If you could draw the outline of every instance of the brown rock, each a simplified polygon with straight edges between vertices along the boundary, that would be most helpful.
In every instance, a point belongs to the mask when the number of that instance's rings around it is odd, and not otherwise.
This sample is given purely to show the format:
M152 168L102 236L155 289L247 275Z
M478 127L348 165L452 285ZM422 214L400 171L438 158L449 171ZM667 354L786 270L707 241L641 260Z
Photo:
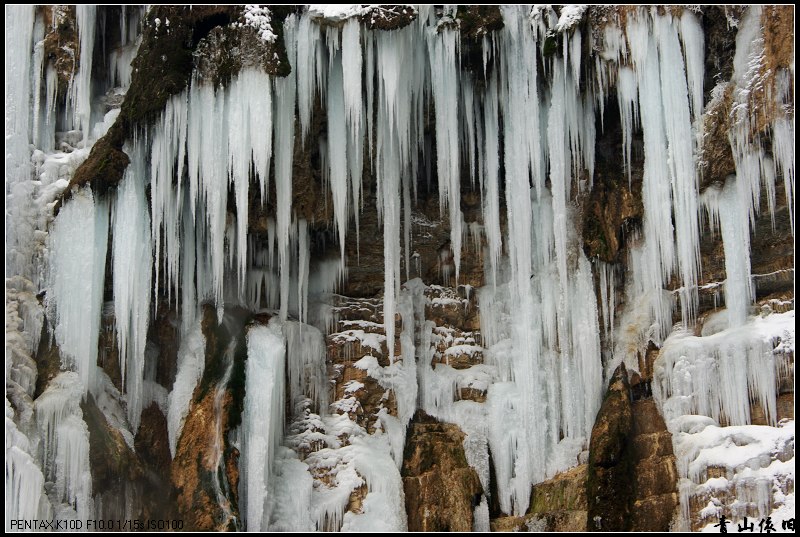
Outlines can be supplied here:
M58 82L58 88L57 93L61 99L65 97L74 75L78 72L80 59L80 51L79 38L76 26L76 6L62 5L56 6L38 6L46 29L44 41L44 52L46 61L51 64L55 70Z
M215 407L216 385L223 372L221 363L224 346L217 333L216 312L210 307L204 307L202 324L206 342L206 365L203 377L195 390L176 448L175 456L172 462L170 478L177 494L177 508L188 529L203 531L236 529L238 516L237 498L233 493L224 499L222 506L217 498L217 480L232 478L238 480L238 472L231 472L231 457L236 455L226 441L235 403L232 393L232 383L230 381L222 398L220 421L222 440L220 459L216 450L217 427ZM229 486L219 483L221 490L226 491L234 490Z
M670 492L656 496L649 497L643 500L638 500L634 502L632 513L632 527L639 531L655 531L662 532L668 529L679 503L678 493L674 492Z
M532 490L529 513L540 514L552 511L567 511L586 510L587 506L586 489L586 482L588 466L583 464L558 474L551 479L535 485Z
M644 498L666 494L674 493L676 489L677 474L674 457L667 456L665 457L653 458L638 462L636 466L636 487L637 497Z
M666 431L635 435L633 441L633 448L636 456L639 460L673 455L673 449L671 435Z
M594 425L590 441L587 484L588 511L587 522L589 530L610 531L627 531L631 529L631 512L635 498L635 462L631 438L634 426L631 400L625 365L621 364L615 371Z
M169 475L171 464L171 456L169 448L167 425L166 419L156 404L153 403L142 411L140 426L135 437L135 444L136 451L146 464L160 475L164 476Z
M463 448L464 433L456 426L437 422L420 411L411 422L407 435L402 471L409 531L471 531L473 523L473 506L482 493L482 488L476 472L467 463Z

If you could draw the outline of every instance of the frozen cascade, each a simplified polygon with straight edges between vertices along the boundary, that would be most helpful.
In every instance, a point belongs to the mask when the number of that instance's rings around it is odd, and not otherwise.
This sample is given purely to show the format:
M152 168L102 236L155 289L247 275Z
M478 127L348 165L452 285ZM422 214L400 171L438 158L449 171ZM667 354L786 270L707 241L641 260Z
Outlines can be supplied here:
M6 397L5 409L5 470L6 480L5 491L7 500L6 509L7 516L5 530L10 531L10 521L17 519L26 519L49 518L49 504L45 501L44 486L44 477L32 454L31 443L27 436L18 429L13 419L14 411Z
M64 509L73 511L80 520L93 516L92 481L89 465L89 434L80 405L84 389L79 376L73 372L62 372L52 380L47 389L35 401L36 418L42 440L43 469L46 481L54 483L54 487L49 493L51 504L63 515Z
M217 89L194 73L187 90L170 98L161 114L124 146L132 161L122 182L108 194L74 189L51 224L49 212L94 142L118 117L114 109L92 130L93 97L130 82L142 9L121 9L120 47L92 64L94 42L106 43L104 8L79 6L75 13L81 60L64 98L53 62L44 53L44 19L30 7L6 9L7 269L7 350L7 494L20 495L10 509L19 517L49 516L49 510L91 516L87 429L79 405L88 390L129 415L112 420L130 446L144 404L157 398L167 417L170 450L174 456L192 395L206 367L200 304L214 304L223 323L223 309L239 306L274 317L268 326L253 326L248 337L247 390L242 428L231 437L241 448L241 515L246 529L402 529L406 525L401 477L405 427L417 408L463 429L466 459L488 489L490 447L501 511L522 515L528 506L531 485L575 464L586 448L606 379L621 360L635 371L649 342L663 345L654 387L673 434L707 423L683 418L696 413L716 421L703 438L712 444L748 431L714 432L722 422L749 428L751 398L776 425L776 378L785 361L771 346L785 335L762 330L748 315L755 296L750 265L750 233L762 204L775 222L782 178L793 233L794 149L792 73L780 70L769 79L762 8L747 9L738 24L732 81L712 93L732 95L730 142L737 174L699 194L706 46L699 14L641 9L628 12L622 29L611 22L596 35L580 24L588 8L501 7L504 27L483 37L483 79L461 48L456 6L419 8L412 24L389 32L370 30L361 6L333 25L318 8L287 16L283 31L291 74L280 78L246 66ZM346 279L349 227L354 219L358 264L359 214L375 198L384 256L383 322L389 366L369 355L357 365L395 397L397 416L381 410L374 434L329 411L325 335L340 319L328 301ZM445 264L442 276L461 275L463 239L484 259L486 286L478 290L484 362L464 371L432 361L437 333L426 315L425 283L408 277L424 274L411 214L419 197L437 192L455 265ZM619 102L624 169L630 179L642 134L644 159L642 228L624 239L628 264L588 260L583 253L579 211L594 182L595 117L601 127L607 98ZM702 208L725 250L725 312L702 329L727 321L722 334L691 335L697 309ZM145 377L147 334L162 293L180 320L176 379L169 397ZM330 222L313 221L293 207L293 165L297 148L320 152L323 193L333 200ZM46 286L46 315L62 357L62 371L35 403L35 424L21 401L35 389L34 354L44 318L36 296ZM111 256L116 331L124 396L96 366L107 254ZM285 409L302 403L327 447L306 459L283 434ZM696 445L678 454L681 477L696 483L703 464ZM73 152L53 152L57 128L77 129ZM462 173L469 174L477 203L462 215ZM315 471L328 462L340 471L329 488L320 487ZM347 511L350 492L364 485L368 491L360 513ZM460 389L479 386L487 402L460 401ZM315 258L333 235L340 257ZM482 528L489 523L485 498L474 513ZM779 110L757 137L760 113ZM276 215L252 214L258 196ZM328 124L319 140L308 136L320 118ZM672 328L673 308L679 306L683 325ZM766 89L767 108L752 98ZM558 50L543 54L553 36Z
M66 367L73 368L79 375L84 392L94 388L98 348L98 339L102 312L109 224L109 207L106 201L96 201L90 189L79 190L60 212L51 229L49 238L50 260L50 291L47 304L55 324L54 331ZM145 272L149 277L150 271L149 259L145 259ZM142 317L146 321L149 313L145 307ZM121 277L126 272L114 272ZM123 243L115 241L115 246Z
M747 213L750 195L749 185L737 176L730 176L721 190L712 186L704 194L703 199L708 212L710 223L718 222L723 243L726 275L725 286L725 303L731 327L740 326L746 323L754 292L750 268L750 228L748 220L740 216Z
M274 317L267 326L253 326L247 333L248 358L246 364L246 377L244 407L242 418L242 441L240 469L240 509L243 525L249 531L266 530L270 519L268 510L273 463L283 435L284 413L284 377L286 353L286 341L280 322Z
M5 113L5 125L6 215L5 222L7 238L6 242L6 267L12 274L31 275L34 270L33 263L26 251L26 246L31 239L30 231L23 224L29 217L29 203L32 187L29 183L31 170L30 133L30 117L28 112L31 108L30 90L31 84L29 73L31 69L31 54L34 20L34 7L30 6L5 9L6 32L5 37L6 92Z

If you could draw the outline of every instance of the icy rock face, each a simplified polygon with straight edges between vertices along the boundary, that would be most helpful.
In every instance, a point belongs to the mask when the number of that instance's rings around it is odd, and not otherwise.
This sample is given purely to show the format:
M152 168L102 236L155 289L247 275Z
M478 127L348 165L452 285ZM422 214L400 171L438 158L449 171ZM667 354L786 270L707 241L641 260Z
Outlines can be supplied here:
M793 375L794 353L794 310L749 318L744 326L732 326L723 318L718 330L699 337L676 330L665 342L655 363L653 392L673 435L680 481L681 513L678 523L681 527L696 528L723 514L730 519L767 516L786 502L786 495L793 491L794 472L793 467L794 421L778 414L777 405L780 376ZM751 400L765 418L768 425L752 425Z
M793 57L790 10L586 7L358 6L291 8L253 6L16 8L6 10L7 270L6 490L20 499L7 505L16 516L154 514L141 498L140 469L170 476L177 510L193 528L304 531L474 527L518 527L538 530L615 526L626 514L599 507L619 490L636 491L633 529L665 529L681 492L680 528L697 527L718 516L760 516L792 506L794 423L783 423L793 374L793 208ZM630 388L624 435L634 459L604 488L586 459L620 454L620 440L604 450L589 434L610 427L601 397L618 366ZM447 431L442 456L406 428L419 410L434 418L427 431ZM427 469L401 474L407 446L424 451ZM591 503L573 492L588 479L596 494ZM444 489L458 516L430 499ZM109 487L107 475L128 473L130 484ZM87 463L99 452L127 467ZM564 502L541 501L552 492Z

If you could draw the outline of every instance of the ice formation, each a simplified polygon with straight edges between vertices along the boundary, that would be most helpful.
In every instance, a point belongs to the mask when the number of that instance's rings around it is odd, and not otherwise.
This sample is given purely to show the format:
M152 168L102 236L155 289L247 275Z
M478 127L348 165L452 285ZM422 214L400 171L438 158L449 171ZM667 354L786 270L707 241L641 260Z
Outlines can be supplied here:
M588 6L501 7L503 27L481 38L481 64L463 56L456 6L415 8L409 24L391 31L372 31L362 19L381 6L316 6L286 16L279 29L269 8L246 5L241 18L269 44L282 38L292 73L279 78L247 65L220 88L196 75L124 148L131 161L120 184L108 193L73 188L53 221L52 211L75 170L121 113L115 108L102 115L92 97L120 98L131 81L143 9L121 9L120 48L97 55L100 8L79 5L75 12L80 63L70 80L66 101L58 103L58 75L45 57L42 15L28 5L6 9L6 133L7 325L6 474L7 510L20 519L71 510L84 519L93 512L88 461L88 430L79 403L92 392L107 419L132 446L144 407L154 400L166 413L170 453L174 456L192 397L205 372L204 304L216 308L218 325L234 307L271 316L269 322L248 326L242 426L227 439L217 430L218 463L226 440L239 446L241 527L250 530L399 530L407 528L401 473L406 426L418 408L465 431L464 453L489 491L491 455L500 510L520 516L529 506L531 486L577 463L586 449L607 379L620 361L635 371L648 344L662 345L653 390L675 438L684 495L715 484L702 479L712 451L729 441L750 443L773 458L751 476L745 468L751 454L729 467L731 483L787 474L776 453L794 437L793 425L777 428L776 380L785 364L773 343L793 339L793 312L754 319L750 234L763 201L775 222L776 182L781 177L794 233L794 153L792 73L778 72L769 98L780 111L769 124L771 154L753 133L759 112L749 97L765 84L761 8L749 8L739 23L729 94L732 100L730 143L737 173L700 193L698 159L703 156L704 34L697 16L688 8L679 15L641 7L590 35L584 24ZM584 254L579 204L595 183L596 146L608 99L616 99L621 125L621 171L632 185L633 162L643 156L641 231L626 237L629 272ZM372 321L340 320L331 295L360 261L362 210L375 196L384 263L383 296L369 304L378 313ZM351 380L342 399L331 402L325 344L366 352L354 365L396 400L396 410L380 409L370 431L350 418L364 384ZM707 229L720 235L724 249L724 331L694 336L699 301L700 237ZM426 285L415 245L421 220L415 212L421 189L436 190L441 220L450 240L439 249L439 270L448 287ZM171 388L155 383L147 331L163 300L178 311L177 373ZM459 287L468 255L485 260L485 285L476 290L481 330L458 340L426 316L426 308L469 308L472 285ZM317 147L327 223L296 207L296 152ZM122 385L119 392L96 364L105 300L112 307ZM35 361L44 325L60 350L62 370L34 402ZM234 335L216 391L215 424L233 369ZM758 402L770 426L762 447L750 421L750 398ZM350 494L361 486L368 490L360 512L347 511ZM475 508L475 527L489 529L487 496ZM486 393L485 403L460 399L462 389ZM467 192L478 194L473 217L461 206ZM459 370L450 363L467 356L484 362ZM339 258L316 256L331 238ZM320 112L326 121L318 140L311 137ZM107 60L101 78L91 58ZM297 446L323 446L300 457ZM267 205L275 212L253 224ZM673 310L680 312L681 325L673 330ZM776 503L758 500L759 514ZM324 484L312 472L330 471ZM221 504L226 493L216 475ZM45 290L44 309L35 297Z

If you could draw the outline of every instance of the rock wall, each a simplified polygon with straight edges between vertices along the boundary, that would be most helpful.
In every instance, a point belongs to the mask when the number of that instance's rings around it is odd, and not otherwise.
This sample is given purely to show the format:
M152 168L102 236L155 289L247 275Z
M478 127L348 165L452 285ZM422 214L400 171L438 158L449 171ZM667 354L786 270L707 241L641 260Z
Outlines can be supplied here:
M353 466L350 453L364 442L378 442L400 474L409 531L465 531L490 529L497 531L665 531L673 528L679 507L679 482L672 436L651 391L660 342L645 341L636 355L637 372L621 365L613 371L587 447L569 469L531 487L530 502L517 517L499 510L496 477L484 430L442 413L435 418L422 412L424 392L409 398L405 389L418 381L421 364L454 377L453 402L486 413L489 385L498 380L495 357L485 348L476 289L488 283L482 192L464 169L457 179L462 192L458 206L466 229L457 284L450 223L440 203L435 171L421 172L407 230L413 238L413 250L401 258L402 281L420 279L400 290L406 307L394 316L394 342L387 342L383 303L385 265L376 171L369 164L355 181L363 188L359 240L347 240L343 251L347 275L331 293L313 297L311 320L324 334L327 409L286 396L286 449L308 468L315 493L343 494L341 518L325 512L312 522L324 530L360 529L352 522L371 515L369 496L378 488L367 473ZM225 347L245 329L223 332L221 314L202 296L206 367L194 391L174 456L170 454L166 404L177 377L181 314L165 281L154 292L148 343L150 393L138 429L131 434L90 394L80 406L89 438L92 486L98 516L182 517L188 530L240 530L239 430L244 396L244 340L234 352L231 379L223 386ZM114 192L131 160L122 147L148 131L172 97L181 93L195 77L222 89L247 66L281 78L291 72L282 26L285 18L301 9L276 7L272 10L275 41L263 42L234 6L179 7L162 5L147 12L130 84L113 124L74 169L62 170L70 185L47 206L56 212L80 186L89 185L99 197ZM634 304L624 291L632 273L630 250L643 228L644 139L638 128L633 134L630 170L622 168L623 120L617 101L605 98L603 114L590 119L597 131L591 185L568 199L584 255L597 267L608 262L616 278L610 318L618 322ZM736 43L733 23L744 15L740 8L708 7L698 16L705 35L705 71L702 157L699 161L698 193L720 187L738 168L730 140L735 112L733 73ZM751 313L767 314L794 310L794 205L792 180L761 184L752 225L750 263L755 292ZM327 134L326 98L315 94L308 134L295 125L291 206L309 225L312 257L339 261L326 157L317 142ZM43 315L30 356L18 350L14 333L35 324L25 313L25 302L44 303L37 287L7 281L7 339L14 347L7 405L22 428L26 411L64 367L49 316ZM775 73L793 68L791 7L768 7L763 11L764 55L751 101L766 104L747 134L778 158L770 125L777 117L793 117L793 102L774 105ZM502 12L494 7L462 6L442 15L437 31L458 27L463 67L482 89L485 75L500 59L484 57L484 47L503 26ZM68 83L82 60L74 7L37 8L43 27L44 65L55 69L55 101L66 107ZM703 223L700 229L696 336L724 305L725 253L721 234ZM105 394L122 401L123 382L113 308L112 263L108 258L97 364L108 378ZM584 31L582 68L596 59L598 35L609 21L624 21L629 11L596 8L565 30L549 30L540 54L549 58L576 26ZM270 241L279 202L274 180L269 182L267 203L258 196L252 175L246 227L254 243ZM419 20L417 10L373 5L358 16L367 28L395 33ZM777 420L794 419L793 349L777 379ZM731 491L717 497L699 494L689 498L692 530L708 521L696 515L711 501L734 502ZM613 334L602 334L604 366L618 361ZM422 120L420 139L435 138L436 116L432 106ZM751 398L751 425L771 425L761 403ZM343 20L321 18L322 28L342 28ZM253 322L264 326L274 312L260 311ZM127 12L108 7L106 25ZM682 284L676 274L666 289L677 294ZM596 303L601 303L599 268L595 268ZM348 425L345 430L323 421L321 414ZM230 199L225 223L239 215ZM509 223L504 212L498 220L504 238ZM338 479L340 469L356 476L345 484ZM360 150L374 152L378 143L371 138ZM116 47L124 38L115 32L106 34ZM587 182L588 171L581 168L574 182ZM430 146L427 164L436 161L436 148ZM682 321L681 311L674 307L671 321ZM30 387L24 386L25 369L33 380ZM476 452L486 464L475 464Z

